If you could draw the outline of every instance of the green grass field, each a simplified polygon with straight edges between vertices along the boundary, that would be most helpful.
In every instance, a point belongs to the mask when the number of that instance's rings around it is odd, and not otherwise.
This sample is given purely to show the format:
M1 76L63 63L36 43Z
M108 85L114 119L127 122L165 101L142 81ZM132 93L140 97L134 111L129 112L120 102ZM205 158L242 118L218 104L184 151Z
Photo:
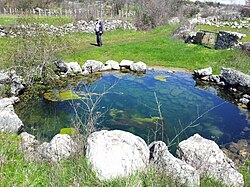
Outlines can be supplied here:
M205 68L211 66L215 71L215 73L219 73L222 66L234 68L249 74L250 70L249 58L239 50L235 49L229 50L219 50L209 49L202 46L190 44L186 44L182 41L177 40L172 38L171 35L175 28L174 27L166 26L148 32L138 31L123 31L119 30L111 32L106 32L103 36L103 40L104 46L100 48L90 44L95 42L95 34L77 34L73 36L72 45L74 49L70 54L64 53L62 58L67 61L76 61L82 64L87 60L90 59L98 60L104 62L107 60L115 60L119 62L123 59L126 59L134 61L142 61L151 66L159 66L180 68L184 68L193 71L194 69Z
M25 16L5 15L1 15L0 18L0 25L5 26L12 26L20 22L30 23L34 23L34 22L43 24L47 24L57 26L65 24L70 23L74 20L73 19L72 17L58 16Z

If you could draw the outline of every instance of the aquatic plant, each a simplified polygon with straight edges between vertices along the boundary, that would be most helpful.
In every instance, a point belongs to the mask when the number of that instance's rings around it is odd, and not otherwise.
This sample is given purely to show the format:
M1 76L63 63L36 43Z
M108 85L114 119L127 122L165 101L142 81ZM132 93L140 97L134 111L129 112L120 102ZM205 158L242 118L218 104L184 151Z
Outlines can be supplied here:
M55 102L58 101L63 101L67 100L80 99L80 97L76 94L74 93L70 90L51 90L49 91L45 93L44 92L44 97L46 100Z

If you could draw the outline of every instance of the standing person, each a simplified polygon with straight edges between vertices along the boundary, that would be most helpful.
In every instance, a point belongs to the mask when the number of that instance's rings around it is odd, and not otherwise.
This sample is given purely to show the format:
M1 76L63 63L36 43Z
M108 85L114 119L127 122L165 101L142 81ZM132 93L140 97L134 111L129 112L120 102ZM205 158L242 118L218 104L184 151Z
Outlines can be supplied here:
M101 37L103 33L103 25L101 21L100 22L99 18L96 19L95 30L97 38L97 44L98 46L102 46L103 45L102 42L102 38Z

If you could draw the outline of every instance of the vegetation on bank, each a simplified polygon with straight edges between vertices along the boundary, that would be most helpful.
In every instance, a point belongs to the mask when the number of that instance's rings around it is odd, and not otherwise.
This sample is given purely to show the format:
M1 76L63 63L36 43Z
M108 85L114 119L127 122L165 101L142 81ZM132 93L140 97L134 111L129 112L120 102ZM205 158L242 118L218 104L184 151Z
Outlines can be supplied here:
M108 186L121 187L146 186L150 187L163 186L176 186L176 183L162 174L151 169L146 172L137 173L128 178L120 178L109 181L100 181L89 166L86 159L81 155L62 161L58 164L54 163L49 163L45 161L37 162L31 162L24 159L24 155L19 149L20 138L16 135L10 135L5 133L0 135L0 177L1 185L6 187L13 186L78 186ZM201 183L201 187L211 187L209 186L223 187L224 185L214 179L202 178ZM244 165L240 168L243 172L245 179L245 186L249 186L249 172L250 168L249 163Z

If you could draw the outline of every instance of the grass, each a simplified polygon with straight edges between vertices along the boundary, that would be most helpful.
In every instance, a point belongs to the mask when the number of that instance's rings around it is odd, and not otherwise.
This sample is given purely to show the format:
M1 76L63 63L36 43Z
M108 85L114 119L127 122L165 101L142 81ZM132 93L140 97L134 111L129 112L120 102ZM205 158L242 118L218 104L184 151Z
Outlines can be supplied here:
M60 16L23 16L1 15L0 18L0 25L5 26L12 26L20 22L25 23L38 23L52 25L57 26L73 22L73 18L72 17Z
M142 61L151 66L158 66L182 68L192 71L195 69L203 68L211 66L215 71L215 73L219 73L222 66L226 67L230 67L241 71L250 74L250 69L249 58L238 49L226 50L219 50L209 49L202 46L190 44L186 44L182 41L171 38L171 33L174 31L175 27L166 26L148 32L138 31L123 31L119 30L111 32L106 32L103 36L104 47L100 48L90 44L95 42L95 36L88 34L78 34L74 35L74 39L72 46L74 47L73 52L69 54L65 53L62 58L67 61L76 61L82 64L89 59L95 59L104 62L107 60L115 60L119 62L123 59L126 59L136 61Z
M16 135L4 134L0 134L0 176L1 186L7 187L14 186L20 187L25 186L78 186L115 187L132 187L145 186L149 187L172 186L177 186L176 182L170 179L163 174L152 169L143 172L137 173L127 178L119 178L107 181L100 181L89 166L86 159L82 156L75 157L70 159L61 161L59 164L53 163L49 163L45 161L37 162L30 162L25 160L23 154L19 149L20 138ZM221 183L212 179L207 178L201 180L201 187L209 186L223 186ZM243 167L241 168L245 169L247 168Z

